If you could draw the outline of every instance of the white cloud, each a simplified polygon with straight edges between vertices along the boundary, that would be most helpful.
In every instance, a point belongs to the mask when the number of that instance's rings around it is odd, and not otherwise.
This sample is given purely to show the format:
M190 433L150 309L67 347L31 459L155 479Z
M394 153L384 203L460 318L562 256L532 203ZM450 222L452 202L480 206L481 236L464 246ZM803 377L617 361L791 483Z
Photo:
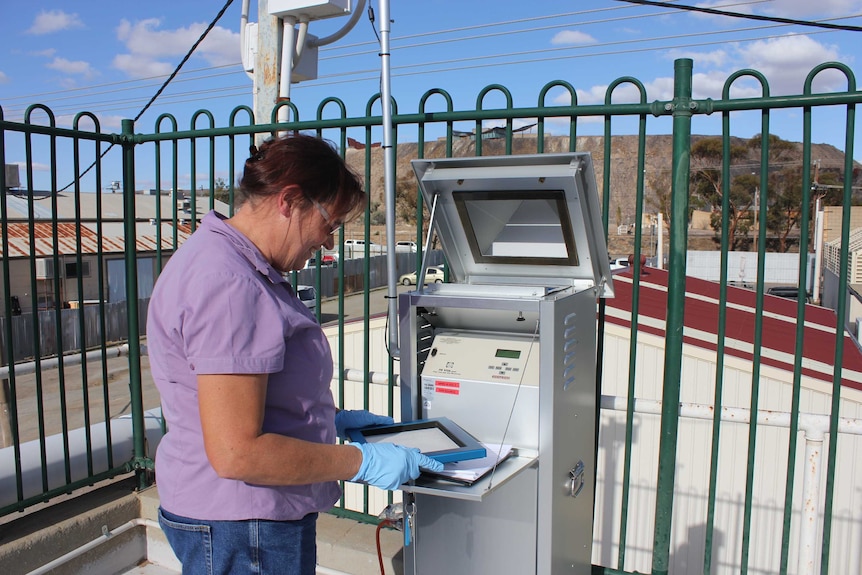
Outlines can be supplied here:
M815 16L819 19L827 16L857 14L862 10L862 0L819 0L815 3L808 0L782 0L778 2L773 2L764 8L765 13L781 17L794 18L802 18L808 16Z
M97 74L95 70L91 67L89 63L85 61L73 61L59 57L53 59L50 63L45 66L68 75L74 75L81 76L87 79L91 78Z
M696 52L673 49L664 54L666 58L673 60L680 58L689 58L693 60L696 70L700 65L711 66L722 66L728 61L728 55L726 51L722 50L716 50L708 52Z
M52 48L48 48L46 49L37 51L33 51L29 52L29 55L39 57L49 57L47 58L53 57L56 53L56 49Z
M54 10L46 11L42 10L36 17L30 29L26 32L35 35L42 35L74 28L80 28L84 26L78 15L74 13L67 13L61 10Z
M33 171L46 172L51 172L51 165L37 162L32 162L29 164ZM11 162L18 165L20 169L22 177L26 173L27 168L28 170L28 164L25 162Z
M120 54L115 56L112 63L113 67L124 72L130 77L139 78L168 75L173 71L174 67L172 64L129 54Z
M598 42L595 38L589 34L578 31L567 30L556 33L551 40L551 44L556 45L577 45L592 44Z
M207 23L195 23L183 28L172 30L159 30L162 21L155 19L146 19L133 23L123 18L117 28L117 38L124 43L129 53L116 56L113 65L133 77L144 77L170 73L206 29ZM218 26L210 31L206 38L196 50L194 55L204 59L209 64L215 66L239 62L239 34Z
M9 78L8 77L4 72L0 71L0 84L7 83L9 82Z
M807 36L784 36L779 38L754 42L739 49L739 54L743 61L742 67L750 67L763 73L769 83L772 94L802 93L805 78L811 69L824 62L845 60L835 46L827 46L816 41ZM815 89L820 90L846 89L846 81L840 73L827 71L818 75Z
M121 127L121 122L126 116L109 115L101 114L96 114L99 121L99 128L101 132L119 131ZM79 119L78 128L85 131L95 131L95 126L92 120L89 116L83 116ZM56 119L57 125L70 128L73 126L75 115L59 115Z

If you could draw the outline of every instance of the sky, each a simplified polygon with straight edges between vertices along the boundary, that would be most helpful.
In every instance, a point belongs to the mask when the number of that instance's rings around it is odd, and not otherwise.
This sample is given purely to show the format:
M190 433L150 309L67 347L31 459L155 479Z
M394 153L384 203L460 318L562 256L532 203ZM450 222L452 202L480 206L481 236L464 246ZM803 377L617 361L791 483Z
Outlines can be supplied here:
M692 13L670 8L638 5L616 0L546 0L527 2L520 0L391 0L391 91L401 113L417 112L420 97L431 88L442 88L452 96L455 110L474 109L481 89L499 83L511 91L514 107L536 107L541 87L554 80L564 80L576 87L579 104L603 103L607 86L619 77L634 76L647 88L647 101L672 99L674 59L691 58L694 63L694 98L719 98L729 74L750 67L766 75L772 95L801 93L805 77L814 66L830 60L845 63L857 77L862 71L862 33ZM50 107L58 126L69 126L76 113L87 110L98 116L103 131L119 132L122 118L135 118L225 3L199 0L128 2L89 0L82 2L0 0L0 106L5 120L21 122L28 106L37 103ZM187 128L196 109L210 109L218 126L226 125L232 108L252 104L253 83L241 65L240 44L241 0L235 0L173 81L136 124L136 131L153 132L157 116L168 111L177 118L180 129ZM290 96L304 120L315 117L318 103L334 95L346 104L349 116L363 116L370 98L379 90L380 62L375 25L364 15L345 37L318 50L317 79L292 84ZM697 4L738 12L862 27L862 0L714 0ZM844 148L843 117L824 114L815 121L813 140ZM801 140L802 118L798 109L772 113L772 132L786 139ZM332 18L310 22L308 33L324 38L343 27L348 18ZM759 114L750 113L734 123L734 134L748 138L760 132ZM845 90L848 82L841 74L819 74L814 90ZM720 133L720 115L694 117L694 133ZM762 92L751 81L734 82L731 97L756 97ZM24 161L24 146L14 138L6 142L7 164ZM601 122L588 120L579 123L579 134L601 133ZM549 92L547 104L569 104L569 95L560 89ZM636 101L628 84L614 92L614 102ZM485 108L503 107L503 96L496 91L483 102ZM856 128L854 157L862 161L862 129ZM652 131L670 133L671 122L650 122ZM37 110L30 115L33 123L46 123L46 114ZM566 133L566 123L549 124L549 132ZM257 1L251 0L250 21L257 21ZM619 132L633 131L635 126L620 121ZM469 122L455 128L469 130L475 125ZM378 0L367 3L379 13Z

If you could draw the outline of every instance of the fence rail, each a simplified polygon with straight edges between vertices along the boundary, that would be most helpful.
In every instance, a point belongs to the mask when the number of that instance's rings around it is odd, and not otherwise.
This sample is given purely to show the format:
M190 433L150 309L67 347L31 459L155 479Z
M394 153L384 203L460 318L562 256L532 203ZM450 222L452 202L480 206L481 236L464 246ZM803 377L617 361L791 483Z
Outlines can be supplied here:
M607 89L603 104L578 104L578 92L565 80L540 88L537 106L514 107L511 94L503 85L488 86L478 95L475 108L456 110L447 92L434 88L423 95L414 110L392 115L398 153L410 158L591 151L601 191L604 230L621 214L635 226L625 253L640 263L642 256L656 256L653 235L644 233L648 213L660 212L667 225L667 270L644 275L638 264L618 278L627 296L598 304L601 369L596 392L617 397L610 426L601 426L600 455L616 476L599 478L596 564L610 574L649 570L660 575L682 568L676 559L680 537L691 537L685 572L859 573L858 533L862 525L862 473L842 457L862 450L858 436L841 432L844 422L862 419L862 381L858 346L835 318L849 318L848 265L854 188L860 167L852 160L860 134L855 122L855 106L862 102L852 71L844 64L826 63L810 71L800 95L770 95L768 80L755 70L741 70L727 78L719 99L693 99L693 63L685 59L674 62L674 93L671 101L648 101L643 83L632 77L618 78ZM247 149L256 137L286 130L312 131L335 142L374 195L384 182L378 147L382 119L371 111L380 105L379 93L354 116L334 97L322 102L309 120L290 102L291 122L256 125L248 107L236 108L226 126L213 128L212 114L201 109L181 130L175 116L163 113L149 130L124 120L121 133L100 130L94 115L78 115L75 129L58 127L52 111L41 105L30 106L22 122L6 121L0 108L0 162L22 161L27 186L9 190L1 170L3 358L15 358L8 367L1 403L15 502L0 508L7 515L91 482L134 471L140 488L151 482L152 453L145 444L145 358L141 353L146 295L172 252L210 208L233 212L235 182ZM123 293L126 321L116 320L128 347L129 386L122 392L111 386L106 352L91 373L104 375L94 391L105 406L119 393L129 406L134 437L125 461L97 460L87 453L87 479L72 481L69 412L82 403L86 430L96 425L111 446L111 412L91 413L90 385L75 386L74 397L66 391L72 375L59 350L86 355L86 347L107 349L117 337L107 328L123 311L58 309L14 316L11 295L25 293L21 304L38 311L41 294L55 301L107 300L105 293ZM380 330L371 325L367 278L381 274L373 257L345 262L347 234L371 242L376 215L370 202L360 227L341 231L338 268L302 271L302 282L313 283L325 295L334 294L340 317L345 296L363 278L365 320L331 329L338 377L333 383L339 404L357 390L365 403L370 393L379 393L385 408L395 413L396 385L372 382L370 371L396 382L396 365L381 350ZM839 244L831 250L833 312L807 305L803 298L778 304L767 292L764 250L782 240L768 228L779 215L791 221L787 245L798 245L798 285L810 285L809 251L816 251L819 190L813 153L819 125L841 133L843 160L831 168L835 181L831 198L841 207ZM712 209L713 238L721 255L717 283L702 282L686 275L692 208L706 202ZM798 474L807 456L802 422L809 412L827 418L828 428L823 432L819 501L804 499ZM779 114L784 127L796 122L799 174L782 173L777 160L783 141L769 137ZM46 419L57 418L61 423L60 455L67 469L58 484L48 478ZM50 258L58 270L61 255L81 269L88 257L91 278L36 278L36 259ZM752 164L734 164L741 118L756 114L762 135L757 146L748 148ZM748 291L732 285L731 252L754 250L757 277ZM417 269L422 261L426 210L414 186L410 238L421 247L416 254L406 256ZM748 413L786 413L787 429L777 436L757 418L740 424L721 415L744 408ZM24 495L22 450L36 449L43 489L36 495ZM814 78L828 71L844 74L847 90L818 94L813 92ZM32 357L34 399L27 404L14 362ZM713 418L691 427L681 405L707 405ZM375 492L361 492L361 502L342 506L345 511L374 514ZM40 437L33 445L19 439L25 420L38 421ZM731 98L739 84L760 86L762 97ZM797 549L803 529L817 537L803 558ZM481 136L489 122L503 123L498 139ZM395 181L411 181L409 167L393 165ZM123 254L122 274L109 266L106 254ZM514 135L515 122L535 123L535 133ZM640 413L637 401L655 401L660 413ZM58 353L53 376L37 365ZM120 191L106 185L107 174L122 174ZM139 181L155 181L151 194L138 194ZM44 186L35 167L43 163L51 169ZM545 103L563 94L572 103L558 106ZM637 101L612 103L633 90ZM504 99L506 107L487 108L486 101ZM121 154L102 157L108 146L119 146ZM219 183L215 165L225 166L226 176ZM802 526L802 507L815 524ZM347 136L366 147L353 150ZM361 383L344 374L364 373ZM685 493L701 493L695 505Z

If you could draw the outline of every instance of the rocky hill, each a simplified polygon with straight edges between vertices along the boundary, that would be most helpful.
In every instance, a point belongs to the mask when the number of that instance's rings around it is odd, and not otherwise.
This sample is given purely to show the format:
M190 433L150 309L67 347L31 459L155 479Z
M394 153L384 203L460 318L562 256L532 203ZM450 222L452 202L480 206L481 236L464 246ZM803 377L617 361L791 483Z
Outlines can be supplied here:
M623 135L611 137L609 227L634 223L636 213L637 163L638 136ZM670 186L672 154L672 135L654 135L646 137L644 213L655 213L658 209L656 189ZM600 199L603 198L605 162L604 136L578 136L575 150L591 152ZM371 201L382 210L384 190L383 179L383 157L381 148L371 148L371 180L368 188ZM843 172L844 154L835 147L825 144L812 144L811 159L820 164L820 170ZM418 157L418 143L401 143L397 146L396 169L397 179L414 178L409 161ZM535 134L515 135L512 144L512 154L531 154L537 152L537 138ZM569 138L564 136L545 136L545 153L569 152ZM453 143L453 157L475 156L475 142L470 138L456 138ZM752 150L749 157L735 161L733 169L736 173L759 171L759 159L756 150ZM365 149L348 149L347 160L361 175L365 172ZM482 142L483 156L504 155L505 141L497 139L489 139ZM446 142L441 140L425 143L425 158L446 157ZM782 159L782 165L802 165L802 145L794 142L794 149ZM416 232L405 222L398 222L398 239L408 239ZM749 140L732 137L732 144L746 145ZM856 163L856 179L862 180L860 165ZM706 136L692 136L693 143Z

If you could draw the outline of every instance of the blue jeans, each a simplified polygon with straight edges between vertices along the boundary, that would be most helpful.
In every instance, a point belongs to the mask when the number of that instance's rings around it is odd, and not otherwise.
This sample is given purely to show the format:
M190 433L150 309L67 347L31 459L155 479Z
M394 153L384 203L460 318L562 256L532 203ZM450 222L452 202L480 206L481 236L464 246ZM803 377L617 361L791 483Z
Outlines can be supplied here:
M316 567L316 527L317 513L312 513L297 521L247 520L237 521L210 521L191 519L174 515L160 508L158 517L160 525L183 567L183 575L217 575L240 574L281 575L314 575Z

